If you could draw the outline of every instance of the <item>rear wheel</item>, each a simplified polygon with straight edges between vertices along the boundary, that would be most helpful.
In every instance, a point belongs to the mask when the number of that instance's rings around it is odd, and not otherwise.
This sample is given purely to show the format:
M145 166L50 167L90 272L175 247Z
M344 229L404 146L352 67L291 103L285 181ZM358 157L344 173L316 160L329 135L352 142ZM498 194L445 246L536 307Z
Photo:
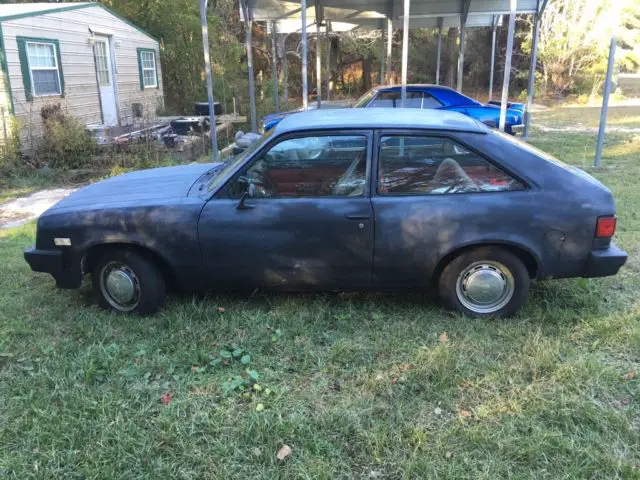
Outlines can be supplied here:
M451 261L444 269L439 279L439 294L447 306L464 314L477 317L498 317L511 315L517 311L527 299L530 281L528 272L524 264L517 256L506 250L498 247L481 247L465 251Z
M122 249L114 249L106 252L101 258L93 270L92 277L93 288L98 298L99 305L103 308L113 310L120 313L135 313L143 315L155 313L164 306L166 288L164 280L160 271L152 261L137 253Z

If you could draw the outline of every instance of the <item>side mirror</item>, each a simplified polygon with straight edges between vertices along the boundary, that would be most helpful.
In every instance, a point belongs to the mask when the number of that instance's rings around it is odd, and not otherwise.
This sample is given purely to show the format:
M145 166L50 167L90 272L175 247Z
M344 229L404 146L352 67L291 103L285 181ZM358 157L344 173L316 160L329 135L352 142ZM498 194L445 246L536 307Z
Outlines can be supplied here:
M247 198L251 198L250 197L249 191L245 191L242 195L240 199L236 208L239 210L247 210L255 208L255 205L246 203Z

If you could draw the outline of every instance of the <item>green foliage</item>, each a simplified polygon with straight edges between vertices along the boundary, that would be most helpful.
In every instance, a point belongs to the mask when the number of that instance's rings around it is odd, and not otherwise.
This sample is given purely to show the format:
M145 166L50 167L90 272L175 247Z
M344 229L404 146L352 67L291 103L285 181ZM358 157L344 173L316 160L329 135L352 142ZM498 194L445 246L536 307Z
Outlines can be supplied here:
M102 0L103 3L159 39L161 50L161 58L166 111L174 114L193 113L193 102L206 100L206 88L200 18L198 1L188 0L174 0L169 2L162 0ZM238 107L244 110L247 95L243 56L244 50L240 41L243 26L239 20L238 3L231 0L218 0L209 2L208 21L212 67L214 72L214 91L216 100L222 103L227 113L232 110L232 96L238 97Z
M13 117L8 116L3 120L6 122L6 126L8 137L6 144L0 145L0 174L8 175L9 174L16 169L20 167L20 150L19 127L17 120Z
M632 50L640 39L640 5L634 0L556 0L549 3L541 22L539 52L543 84L546 89L559 93L587 93L600 88L606 71L611 36L616 35L618 40L617 63L624 70L636 70L640 65L636 54ZM531 49L530 36L523 45L523 50L528 53Z
M90 165L98 147L96 141L89 135L81 121L60 111L56 111L49 114L43 110L43 121L44 129L43 136L37 140L35 152L39 163L42 163L52 168L57 168L65 170L82 168Z

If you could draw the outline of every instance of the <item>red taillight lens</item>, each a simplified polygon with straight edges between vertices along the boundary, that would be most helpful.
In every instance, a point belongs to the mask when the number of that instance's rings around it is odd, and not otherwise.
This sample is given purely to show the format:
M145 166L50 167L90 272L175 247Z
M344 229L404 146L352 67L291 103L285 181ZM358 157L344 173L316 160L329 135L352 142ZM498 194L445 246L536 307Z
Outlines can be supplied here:
M605 217L600 217L597 219L597 223L595 235L596 238L610 238L615 234L617 220L615 216L609 216Z

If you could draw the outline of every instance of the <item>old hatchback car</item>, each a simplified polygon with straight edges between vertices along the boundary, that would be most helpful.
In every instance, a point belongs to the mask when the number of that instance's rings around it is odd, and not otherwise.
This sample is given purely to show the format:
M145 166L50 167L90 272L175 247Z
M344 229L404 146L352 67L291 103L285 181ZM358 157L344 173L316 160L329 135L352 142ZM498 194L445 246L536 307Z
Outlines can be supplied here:
M33 270L52 274L60 288L79 288L83 275L91 272L100 305L122 312L153 313L163 306L168 283L187 290L283 289L288 290L382 290L421 289L433 285L448 306L462 313L483 317L513 314L525 302L531 279L546 277L593 277L614 275L628 258L611 240L616 226L614 201L609 190L590 176L459 113L389 109L310 111L286 118L243 153L222 164L162 168L131 173L90 185L59 202L38 219L36 245L24 254Z

